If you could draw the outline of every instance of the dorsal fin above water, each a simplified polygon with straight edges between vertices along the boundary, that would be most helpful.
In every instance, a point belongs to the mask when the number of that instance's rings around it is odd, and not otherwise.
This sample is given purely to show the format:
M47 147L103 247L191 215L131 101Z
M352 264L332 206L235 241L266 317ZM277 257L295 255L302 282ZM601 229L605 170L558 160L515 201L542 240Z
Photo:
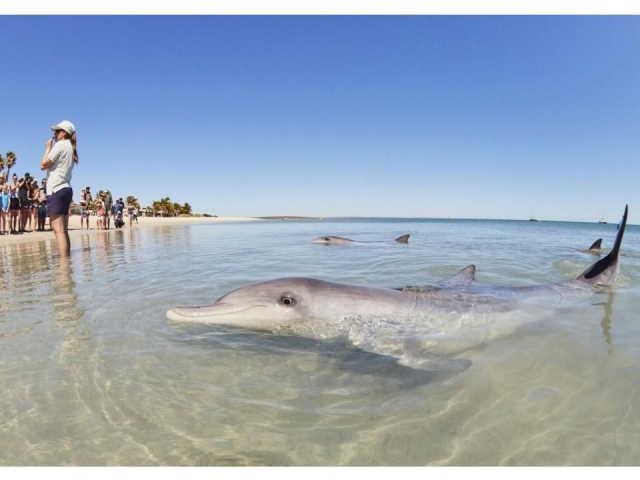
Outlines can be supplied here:
M451 287L468 285L475 282L475 273L476 267L472 264L461 270L452 276L445 279L433 286L407 286L400 288L393 289L405 292L428 292L441 287Z
M619 266L618 262L619 258L620 248L627 221L628 211L628 205L626 205L622 219L618 227L618 231L616 237L613 248L608 255L591 266L577 278L577 280L595 285L602 285L607 286L612 284L615 279Z
M589 248L588 250L590 251L593 250L601 250L602 237L601 239L596 240Z
M476 267L472 264L459 271L459 272L445 279L438 283L438 286L452 286L467 285L475 281L475 275Z
M410 234L405 234L407 235L403 235L395 239L396 242L401 243L408 243L408 240L410 236Z

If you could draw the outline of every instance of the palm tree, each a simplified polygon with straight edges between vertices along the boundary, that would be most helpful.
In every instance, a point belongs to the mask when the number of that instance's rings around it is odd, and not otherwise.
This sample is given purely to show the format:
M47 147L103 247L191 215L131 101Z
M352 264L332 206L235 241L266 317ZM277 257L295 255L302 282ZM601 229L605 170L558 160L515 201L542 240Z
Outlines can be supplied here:
M0 153L0 185L4 183L5 183L4 174L2 171L4 169L5 165L5 158Z
M178 203L173 202L175 203L172 204L173 208L173 216L176 216L182 213L182 206Z
M192 208L190 204L186 202L182 208L182 213L184 214L191 215L192 213Z
M140 207L139 202L137 198L131 195L130 195L126 197L126 203L129 205L131 205L138 210L140 210Z
M166 198L161 199L159 203L162 210L166 211L168 216L173 216L173 205L171 202L169 197L164 197Z
M14 152L10 151L6 153L6 155L5 164L8 169L7 174L7 179L10 178L10 171L12 167L14 167L17 161L17 157Z

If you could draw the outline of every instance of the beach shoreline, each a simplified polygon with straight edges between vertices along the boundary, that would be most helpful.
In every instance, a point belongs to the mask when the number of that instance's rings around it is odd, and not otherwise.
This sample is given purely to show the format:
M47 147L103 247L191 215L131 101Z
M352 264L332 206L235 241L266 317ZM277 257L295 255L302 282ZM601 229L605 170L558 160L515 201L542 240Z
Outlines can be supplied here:
M80 219L80 215L72 215L69 219L69 235L73 247L74 238L80 235L93 234L97 235L102 234L107 234L113 231L145 228L172 225L206 223L258 222L264 220L259 218L251 217L148 217L138 217L138 223L129 228L129 219L125 216L125 225L120 229L115 229L113 219L111 221L111 228L107 230L102 230L97 228L97 217L93 216L90 217L90 229L81 229ZM49 224L47 219L47 228L44 232L36 231L30 231L27 226L27 231L23 233L4 235L0 236L0 246L23 244L42 241L50 238L55 239L53 231L48 230Z

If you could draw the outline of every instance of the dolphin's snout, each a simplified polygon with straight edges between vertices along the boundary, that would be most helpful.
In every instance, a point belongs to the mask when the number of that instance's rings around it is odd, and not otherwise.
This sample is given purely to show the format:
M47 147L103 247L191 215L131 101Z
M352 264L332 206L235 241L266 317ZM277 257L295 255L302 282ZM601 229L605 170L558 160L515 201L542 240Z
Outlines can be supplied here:
M176 307L169 309L166 313L166 318L172 321L211 323L234 323L247 315L247 311L265 306L258 304L248 306L230 305L221 302L217 302L210 306L188 307Z
M195 319L199 316L198 313L202 307L176 307L168 310L166 316L169 320L174 321L190 321Z

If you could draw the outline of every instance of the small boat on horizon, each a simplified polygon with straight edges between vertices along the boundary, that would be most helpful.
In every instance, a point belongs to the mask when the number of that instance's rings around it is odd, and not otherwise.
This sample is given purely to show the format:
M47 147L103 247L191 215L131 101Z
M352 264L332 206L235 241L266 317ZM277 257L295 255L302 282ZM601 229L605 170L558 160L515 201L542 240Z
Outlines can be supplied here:
M530 218L529 221L534 222L538 222L539 220L535 218Z
M604 211L604 207L603 209L601 218L598 223L602 224L606 224L608 223L606 219L605 220Z

